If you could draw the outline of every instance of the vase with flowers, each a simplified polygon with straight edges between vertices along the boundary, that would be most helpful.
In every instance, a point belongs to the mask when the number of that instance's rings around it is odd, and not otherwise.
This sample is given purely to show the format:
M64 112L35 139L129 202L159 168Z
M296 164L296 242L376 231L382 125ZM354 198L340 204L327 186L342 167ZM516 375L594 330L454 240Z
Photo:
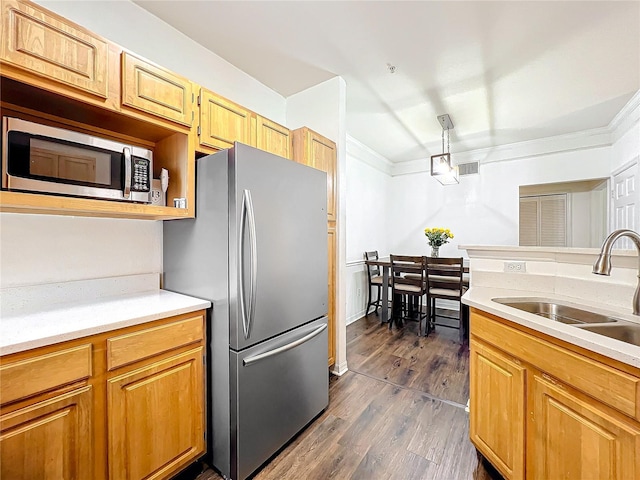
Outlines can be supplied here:
M425 228L424 233L428 240L428 242L431 247L431 257L439 257L439 247L449 242L447 240L454 238L454 236L449 229L437 228Z

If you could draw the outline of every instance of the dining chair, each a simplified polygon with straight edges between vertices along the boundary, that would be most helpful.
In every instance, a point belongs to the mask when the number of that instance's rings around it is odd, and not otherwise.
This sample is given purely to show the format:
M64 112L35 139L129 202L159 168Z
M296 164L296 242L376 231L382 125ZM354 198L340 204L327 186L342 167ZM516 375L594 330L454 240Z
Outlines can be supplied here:
M373 306L375 314L378 315L378 308L382 307L381 293L383 282L383 278L380 271L380 267L376 265L367 265L368 289L366 315L368 315L370 307ZM378 260L379 256L377 251L368 251L364 253L365 261L374 260ZM377 296L375 302L372 298L372 290L375 289Z
M428 322L427 315L427 311L423 307L422 300L426 293L425 272L425 257L421 256L390 255L391 271L392 299L392 318L399 325L405 320L418 320L418 336L420 336L422 320L424 318L426 323ZM389 327L391 330L393 322L389 321Z
M426 286L428 318L426 335L437 326L456 328L460 329L460 342L464 342L468 329L468 311L462 303L461 298L466 291L468 284L464 278L464 271L463 258L426 257ZM457 317L450 317L438 316L446 318L456 318L458 321L457 326L445 323L436 323L436 299L444 299L458 302L459 312Z

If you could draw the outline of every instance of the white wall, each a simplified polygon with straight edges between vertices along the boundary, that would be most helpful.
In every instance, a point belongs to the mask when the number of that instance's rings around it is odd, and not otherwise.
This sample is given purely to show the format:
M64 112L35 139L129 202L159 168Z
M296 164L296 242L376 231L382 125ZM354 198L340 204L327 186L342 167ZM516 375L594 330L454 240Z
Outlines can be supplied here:
M609 157L610 147L596 147L588 150L577 150L506 161L492 162L480 165L479 174L460 177L460 185L442 186L426 172L393 177L390 202L390 220L389 231L394 233L388 244L395 253L426 254L430 251L423 231L424 227L438 227L449 228L456 237L440 249L441 255L450 256L463 255L456 246L463 244L518 245L519 186L524 185L572 181L606 177L610 174Z
M348 136L347 141L347 156L346 175L348 188L346 194L346 251L347 265L347 324L361 318L365 312L367 301L367 282L366 267L363 262L364 251L378 250L380 257L389 255L388 240L388 221L387 200L389 196L391 181L389 173L391 166L390 162L356 140Z
M116 219L87 218L68 216L32 215L0 213L0 288L40 284L149 273L161 273L162 257L162 222Z

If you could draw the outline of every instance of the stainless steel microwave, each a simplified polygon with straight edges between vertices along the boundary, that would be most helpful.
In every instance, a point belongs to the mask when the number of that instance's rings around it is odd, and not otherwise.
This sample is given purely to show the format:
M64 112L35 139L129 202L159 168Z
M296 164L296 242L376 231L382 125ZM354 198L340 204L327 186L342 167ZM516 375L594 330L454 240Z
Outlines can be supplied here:
M2 188L6 190L45 193L145 203L151 203L151 189L153 170L152 151L147 149L68 130L35 123L11 117L2 117Z

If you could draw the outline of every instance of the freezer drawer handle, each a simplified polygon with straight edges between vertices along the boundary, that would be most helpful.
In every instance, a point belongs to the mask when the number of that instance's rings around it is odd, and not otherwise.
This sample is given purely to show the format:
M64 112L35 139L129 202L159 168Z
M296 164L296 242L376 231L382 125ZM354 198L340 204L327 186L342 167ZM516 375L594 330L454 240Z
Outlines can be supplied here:
M243 197L240 222L240 234L238 240L239 263L240 291L240 306L243 322L243 331L245 340L250 337L251 326L255 315L255 310L257 283L257 251L256 228L253 204L250 191L246 189L243 192ZM250 255L250 286L248 312L247 313L244 284L244 252L243 245L245 216L249 225Z
M286 345L277 348L251 357L249 357L243 360L243 365L248 366L266 358L270 357L289 350L294 348L310 340L318 335L327 328L327 324L323 324L315 330L307 335Z

